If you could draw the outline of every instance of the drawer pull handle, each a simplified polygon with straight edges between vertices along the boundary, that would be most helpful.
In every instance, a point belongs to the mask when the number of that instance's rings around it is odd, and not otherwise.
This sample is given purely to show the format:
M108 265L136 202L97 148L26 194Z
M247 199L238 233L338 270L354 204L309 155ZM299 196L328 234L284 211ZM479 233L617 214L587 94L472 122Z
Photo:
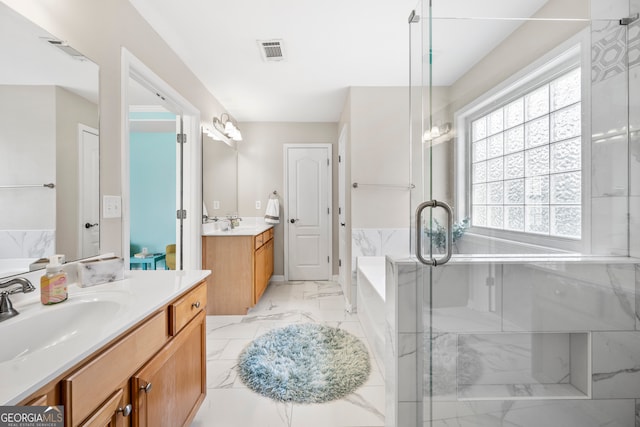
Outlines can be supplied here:
M128 404L124 407L122 407L118 408L116 412L121 413L124 417L128 417L131 414L132 410L132 405L130 404Z
M140 387L140 390L142 390L146 393L149 393L152 389L152 383L147 383L147 384Z
M194 302L196 303L192 303L192 307L197 309L200 308L200 304L201 305L199 301Z

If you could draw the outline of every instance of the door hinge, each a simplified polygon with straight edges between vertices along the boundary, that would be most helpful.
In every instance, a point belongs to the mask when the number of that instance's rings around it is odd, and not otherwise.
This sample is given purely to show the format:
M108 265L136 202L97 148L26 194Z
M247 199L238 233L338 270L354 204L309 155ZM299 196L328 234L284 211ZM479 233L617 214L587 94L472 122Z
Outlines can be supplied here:
M339 207L339 214L341 214L341 207Z
M341 267L342 265L341 259L339 259L338 266Z
M327 214L330 214L330 208L327 208Z
M177 143L179 144L183 143L183 144L187 142L187 135L185 134L177 134Z
M185 210L177 210L177 219L186 219L187 217L187 211Z
M640 14L637 13L635 14L625 18L620 19L619 23L621 24L619 25L627 26L639 19Z
M329 264L330 260L330 258L328 255L327 257L327 261Z
M327 158L327 166L331 165L330 164L330 160L331 159Z

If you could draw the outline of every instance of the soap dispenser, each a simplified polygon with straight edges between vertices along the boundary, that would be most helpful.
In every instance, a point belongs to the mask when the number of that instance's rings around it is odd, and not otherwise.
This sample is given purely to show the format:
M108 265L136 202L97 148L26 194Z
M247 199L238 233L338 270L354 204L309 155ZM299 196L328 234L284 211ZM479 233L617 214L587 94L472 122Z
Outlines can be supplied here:
M63 268L61 261L63 259L63 255L54 255L50 257L50 261L46 268L46 274L41 277L41 302L45 305L49 305L59 303L64 301L68 298L67 285L67 275Z

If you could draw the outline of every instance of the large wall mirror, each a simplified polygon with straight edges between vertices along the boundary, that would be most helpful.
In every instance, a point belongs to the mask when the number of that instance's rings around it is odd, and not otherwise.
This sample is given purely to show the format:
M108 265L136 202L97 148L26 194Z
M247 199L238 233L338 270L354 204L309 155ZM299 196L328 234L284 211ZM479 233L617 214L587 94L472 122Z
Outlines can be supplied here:
M209 218L220 217L238 214L238 181L237 177L238 161L238 156L237 149L223 142L203 136L203 197L204 207Z
M98 131L99 67L80 53L0 2L0 53L3 65L0 69L0 278L29 271L37 260L56 254L64 254L67 262L99 254L99 142Z

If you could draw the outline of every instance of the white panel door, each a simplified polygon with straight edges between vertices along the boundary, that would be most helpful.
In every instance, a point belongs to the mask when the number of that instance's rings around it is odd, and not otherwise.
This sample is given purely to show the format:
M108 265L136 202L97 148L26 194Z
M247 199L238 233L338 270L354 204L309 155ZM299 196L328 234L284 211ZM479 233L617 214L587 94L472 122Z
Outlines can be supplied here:
M286 211L288 232L288 280L329 280L331 276L331 247L330 208L331 186L330 145L325 146L301 147L286 147L287 172L287 207Z
M79 149L81 161L81 165L79 189L81 203L79 216L81 224L79 224L81 237L79 258L84 258L99 254L99 236L100 232L99 219L99 139L97 130L81 125L79 127Z

